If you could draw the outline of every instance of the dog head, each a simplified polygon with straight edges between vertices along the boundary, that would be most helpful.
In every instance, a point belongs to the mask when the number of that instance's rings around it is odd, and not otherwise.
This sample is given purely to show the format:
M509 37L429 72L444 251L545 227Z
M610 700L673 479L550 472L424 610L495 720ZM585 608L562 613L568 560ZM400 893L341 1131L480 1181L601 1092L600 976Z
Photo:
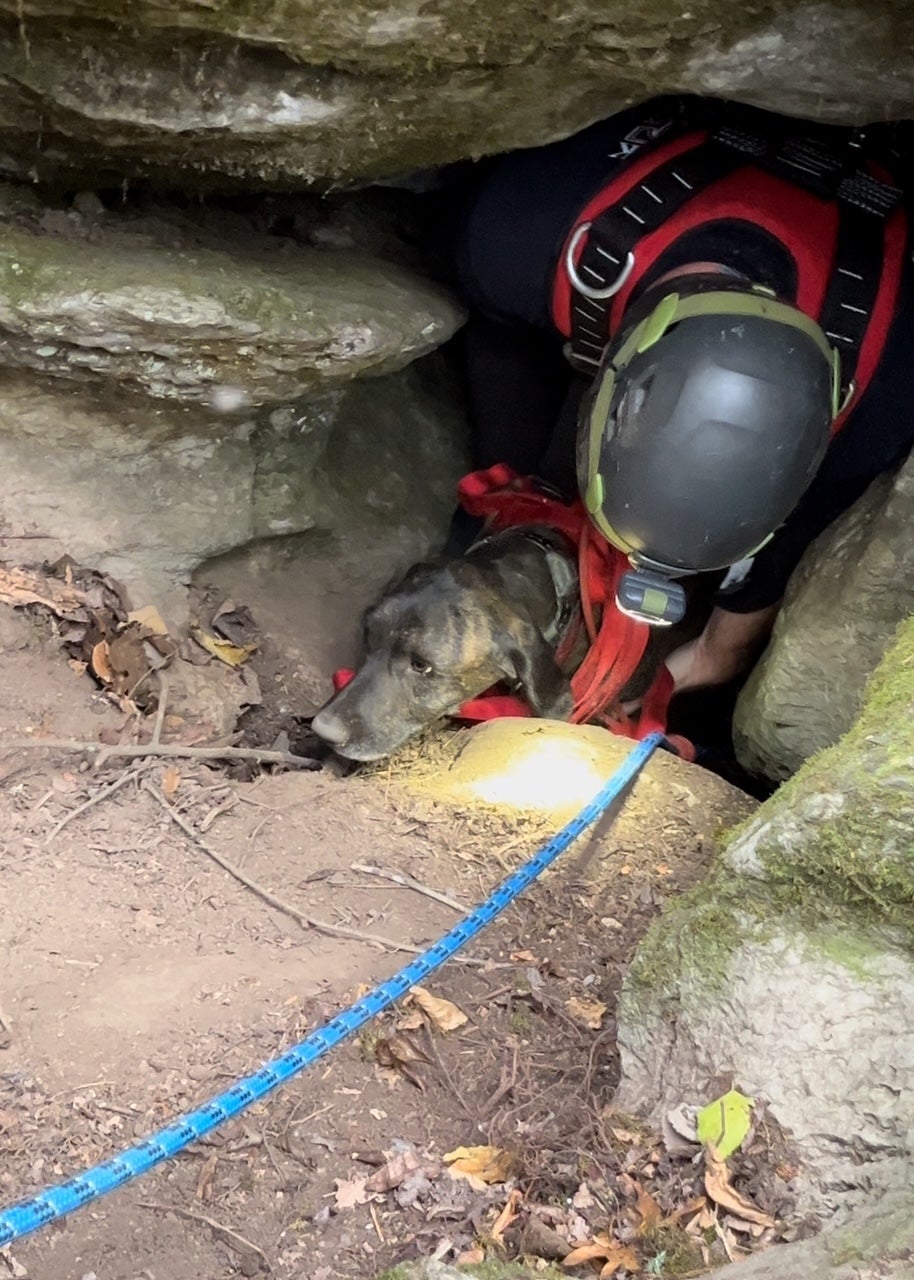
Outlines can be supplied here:
M366 761L386 757L426 727L503 679L516 684L537 716L568 718L572 704L569 682L556 663L553 650L521 601L506 597L499 580L469 558L416 565L366 613L364 620L364 657L351 681L323 706L312 722L313 731L347 759Z

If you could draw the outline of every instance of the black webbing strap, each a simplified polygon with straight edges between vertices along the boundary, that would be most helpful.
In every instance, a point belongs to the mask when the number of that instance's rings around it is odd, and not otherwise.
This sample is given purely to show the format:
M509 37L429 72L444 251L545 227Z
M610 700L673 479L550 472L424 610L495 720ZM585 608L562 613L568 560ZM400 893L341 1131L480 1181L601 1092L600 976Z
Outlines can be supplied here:
M901 191L860 169L860 138L850 132L842 145L834 146L818 137L779 136L768 138L728 122L705 142L659 167L640 184L595 219L587 232L584 250L571 277L572 290L569 360L578 370L594 372L609 336L608 316L614 294L613 283L623 284L637 242L657 229L697 193L741 165L751 162L825 199L837 200L840 218L834 265L819 322L841 355L843 380L846 391L853 381L860 349L879 290L885 221L902 199ZM612 290L610 296L598 298L589 291ZM585 291L576 287L575 274Z
M608 315L616 289L603 298L592 295L622 284L628 257L640 240L660 227L697 193L745 162L745 156L732 149L705 143L665 163L623 197L593 220L586 234L585 246L574 270L585 291L577 287L572 274L571 326L569 360L575 367L592 371L598 363L608 336Z

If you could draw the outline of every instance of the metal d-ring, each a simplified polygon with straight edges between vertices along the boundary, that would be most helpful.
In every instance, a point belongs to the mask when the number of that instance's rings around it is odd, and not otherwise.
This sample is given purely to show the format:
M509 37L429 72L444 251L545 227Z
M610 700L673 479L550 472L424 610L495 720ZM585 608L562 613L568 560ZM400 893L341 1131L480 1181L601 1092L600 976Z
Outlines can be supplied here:
M583 237L588 233L592 225L589 221L581 224L573 234L565 254L565 265L567 274L573 287L585 297L599 302L613 297L625 285L635 266L634 252L629 251L618 275L613 283L602 288L596 289L584 283L578 275L574 261L574 254Z

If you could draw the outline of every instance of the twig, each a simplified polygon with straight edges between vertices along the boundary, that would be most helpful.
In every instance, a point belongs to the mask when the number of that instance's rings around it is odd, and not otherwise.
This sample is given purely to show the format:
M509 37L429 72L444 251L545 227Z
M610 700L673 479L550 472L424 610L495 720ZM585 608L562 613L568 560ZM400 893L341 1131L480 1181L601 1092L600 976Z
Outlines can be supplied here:
M369 1202L369 1212L378 1238L381 1244L386 1244L386 1239L381 1227L377 1212L373 1203Z
M236 759L251 760L263 763L282 764L307 770L317 770L321 768L320 762L308 757L297 756L289 752L215 745L202 747L190 747L150 743L142 745L106 746L96 743L67 740L43 739L26 739L0 743L0 752L39 748L93 754L97 754L92 767L98 769L111 758L165 757L199 759Z
M406 874L367 864L354 863L350 865L353 871L386 879L402 887L416 891L449 907L463 915L467 909L455 899L445 894L424 885Z
M159 696L156 717L149 745L156 747L160 746L160 738L166 710L168 691L168 677L163 667L158 673L159 677Z
M444 1064L436 1044L430 1027L426 1022L425 1027L426 1038L435 1063L442 1077L454 1095L467 1116L472 1119L476 1114L468 1105L460 1090L451 1077Z
M517 1080L518 1054L516 1046L513 1051L513 1055L510 1078L507 1071L503 1066L501 1073L501 1080L498 1087L488 1100L480 1109L480 1114L486 1116L495 1109L499 1102L515 1088Z
M332 937L339 937L378 945L390 950L407 952L413 954L422 954L423 949L404 942L323 921L302 912L249 877L239 868L203 841L197 831L169 804L165 798L147 779L142 785L159 803L172 819L197 845L203 852L229 874L271 906L293 919L303 927L312 929ZM465 964L482 965L483 961L460 957Z
M202 1214L198 1214L180 1207L152 1202L140 1202L139 1207L159 1212L168 1212L186 1220L196 1222L208 1226L222 1242L239 1252L253 1254L260 1258L263 1268L268 1271L272 1270L266 1255L262 1249L235 1231Z
M128 783L137 779L140 775L139 770L132 770L92 796L82 804L67 814L59 821L46 838L45 844L49 845L58 834L69 822L95 805L102 802Z

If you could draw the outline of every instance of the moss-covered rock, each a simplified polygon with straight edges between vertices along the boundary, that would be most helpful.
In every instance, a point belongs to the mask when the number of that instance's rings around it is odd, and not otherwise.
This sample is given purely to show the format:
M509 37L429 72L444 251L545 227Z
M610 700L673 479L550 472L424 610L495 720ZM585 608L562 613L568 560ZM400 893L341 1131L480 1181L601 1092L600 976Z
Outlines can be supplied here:
M86 219L55 210L23 209L21 200L7 203L0 239L0 362L33 369L45 376L95 382L110 380L161 399L210 404L227 392L243 406L281 402L361 376L395 371L448 339L463 321L462 308L442 289L395 264L349 252L283 246L279 240L240 231L234 243L221 243L217 234L152 224L138 232L118 217Z
M792 579L770 643L737 702L733 734L738 756L747 769L779 781L793 773L807 757L837 741L852 725L862 703L864 685L885 651L899 622L914 611L914 542L909 535L914 515L914 458L895 476L879 478L856 504L810 547Z
M863 711L850 731L834 746L814 757L730 843L725 854L726 865L737 874L763 879L785 897L820 916L827 916L831 907L846 908L867 921L894 926L914 942L914 720L914 616L899 627L896 640L869 683Z
M801 1207L833 1210L873 1190L908 1183L914 1151L914 1038L908 1018L914 999L914 854L910 837L914 816L914 622L912 618L899 629L898 637L870 682L862 714L852 730L835 746L811 759L727 844L715 874L656 921L639 950L623 988L619 1032L624 1077L618 1101L624 1109L658 1112L682 1100L705 1101L708 1081L730 1072L746 1092L769 1099L774 1116L791 1131L803 1164L799 1188Z
M720 93L799 114L860 120L909 115L914 99L909 10L902 0L815 0L697 1L672 8L661 0L548 0L466 5L459 0L364 0L342 5L319 5L306 0L106 3L102 0L3 0L0 39L0 134L7 173L97 184L148 176L163 184L208 187L233 183L323 187L380 178L561 137L631 101L672 90Z

